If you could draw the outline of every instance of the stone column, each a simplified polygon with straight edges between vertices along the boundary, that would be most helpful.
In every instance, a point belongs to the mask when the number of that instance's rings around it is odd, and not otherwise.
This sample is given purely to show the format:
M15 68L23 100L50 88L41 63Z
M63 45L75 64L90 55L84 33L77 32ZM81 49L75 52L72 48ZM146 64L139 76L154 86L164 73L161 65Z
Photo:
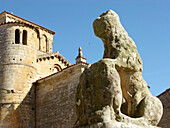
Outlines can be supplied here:
M19 37L20 41L19 39L19 44L20 44L24 43L21 41L23 41L22 37L23 38L22 34L23 36L23 32L21 30L19 33L20 39Z
M50 40L48 39L47 38L46 47L46 52L49 52L49 44Z
M41 50L41 42L42 38L40 36L39 38L39 50Z

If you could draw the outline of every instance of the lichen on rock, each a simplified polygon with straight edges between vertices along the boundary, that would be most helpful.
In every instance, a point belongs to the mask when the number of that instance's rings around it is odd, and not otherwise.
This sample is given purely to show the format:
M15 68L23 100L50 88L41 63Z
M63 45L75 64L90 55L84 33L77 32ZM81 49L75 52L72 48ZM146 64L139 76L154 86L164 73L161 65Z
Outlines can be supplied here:
M161 118L162 114L162 105L158 98L152 96L149 90L145 81L142 76L142 61L138 52L135 44L133 40L129 37L127 33L120 23L119 17L113 10L109 10L96 19L93 23L94 32L96 36L100 38L103 42L104 46L104 54L103 59L87 67L83 73L80 78L80 82L77 89L76 100L76 110L78 119L74 127L82 127L86 126L90 128L99 128L99 126L94 124L102 123L101 124L103 128L110 128L116 124L121 126L119 127L124 127L127 122L129 128L131 125L136 127L135 125L142 127L155 127L158 123Z

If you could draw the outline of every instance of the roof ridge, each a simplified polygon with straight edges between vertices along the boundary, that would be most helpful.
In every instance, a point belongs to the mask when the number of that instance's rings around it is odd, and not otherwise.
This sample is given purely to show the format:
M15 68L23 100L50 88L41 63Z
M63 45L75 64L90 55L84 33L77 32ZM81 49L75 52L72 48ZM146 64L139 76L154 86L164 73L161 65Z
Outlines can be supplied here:
M32 26L36 27L37 26L50 32L53 34L55 34L55 32L42 26L27 20L18 16L13 14L6 11L2 11L4 12L0 13L1 16L3 13L6 13L20 19L26 22L29 22L26 24L30 23Z
M35 83L42 80L50 77L61 72L62 72L67 69L77 65L79 64L83 64L88 65L90 64L84 62L80 62L80 63L73 64L69 66L62 69L62 70L55 73L53 73L47 76L37 79L34 83Z
M16 23L25 24L32 27L36 27L32 25L25 22L19 21L11 21L9 22L4 22L0 23L0 25L8 24L12 23Z
M167 89L163 92L156 97L159 97L164 94L170 90L170 88Z
M48 58L53 56L59 58L61 57L64 61L66 61L69 66L72 65L66 58L57 51L58 52L52 53L42 54L37 57L37 61L39 59ZM63 61L63 63L64 63L64 62Z

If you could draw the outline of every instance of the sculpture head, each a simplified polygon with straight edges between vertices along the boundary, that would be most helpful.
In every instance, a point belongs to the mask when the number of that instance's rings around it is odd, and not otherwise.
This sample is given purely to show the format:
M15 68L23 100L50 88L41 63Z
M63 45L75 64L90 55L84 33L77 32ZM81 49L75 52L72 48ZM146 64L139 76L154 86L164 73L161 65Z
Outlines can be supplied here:
M93 27L95 35L103 40L107 40L113 38L113 32L116 32L116 28L117 24L120 24L121 25L119 20L119 16L113 11L111 10L107 10L109 11L105 12L96 19L93 23Z
M114 11L110 10L106 11L108 12L105 12L101 15L93 22L93 26L95 35L101 39L103 41L104 45L104 54L103 58L109 58L116 59L119 55L120 51L119 49L119 45L118 43L120 35L118 35L120 31L124 33L125 30L124 29L120 23L119 18L119 17Z

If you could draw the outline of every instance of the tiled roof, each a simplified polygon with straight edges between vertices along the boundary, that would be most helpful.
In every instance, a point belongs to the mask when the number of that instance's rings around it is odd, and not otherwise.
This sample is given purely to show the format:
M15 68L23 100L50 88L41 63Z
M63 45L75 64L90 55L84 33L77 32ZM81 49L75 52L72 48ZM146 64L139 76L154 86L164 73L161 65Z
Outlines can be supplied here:
M0 23L0 27L1 25L10 24L16 24L14 23L22 24L26 25L32 28L36 27L30 24L24 23L26 22L18 21L11 21L9 22L4 22Z
M22 23L33 26L33 27L37 28L38 27L42 29L46 30L51 33L54 34L55 34L55 32L46 28L32 22L22 18L13 14L6 11L5 11L1 13L0 14L1 15L5 13L13 16L23 21L13 22L9 22L5 23L5 22L0 24L0 25L12 23ZM27 22L29 23L26 23Z

